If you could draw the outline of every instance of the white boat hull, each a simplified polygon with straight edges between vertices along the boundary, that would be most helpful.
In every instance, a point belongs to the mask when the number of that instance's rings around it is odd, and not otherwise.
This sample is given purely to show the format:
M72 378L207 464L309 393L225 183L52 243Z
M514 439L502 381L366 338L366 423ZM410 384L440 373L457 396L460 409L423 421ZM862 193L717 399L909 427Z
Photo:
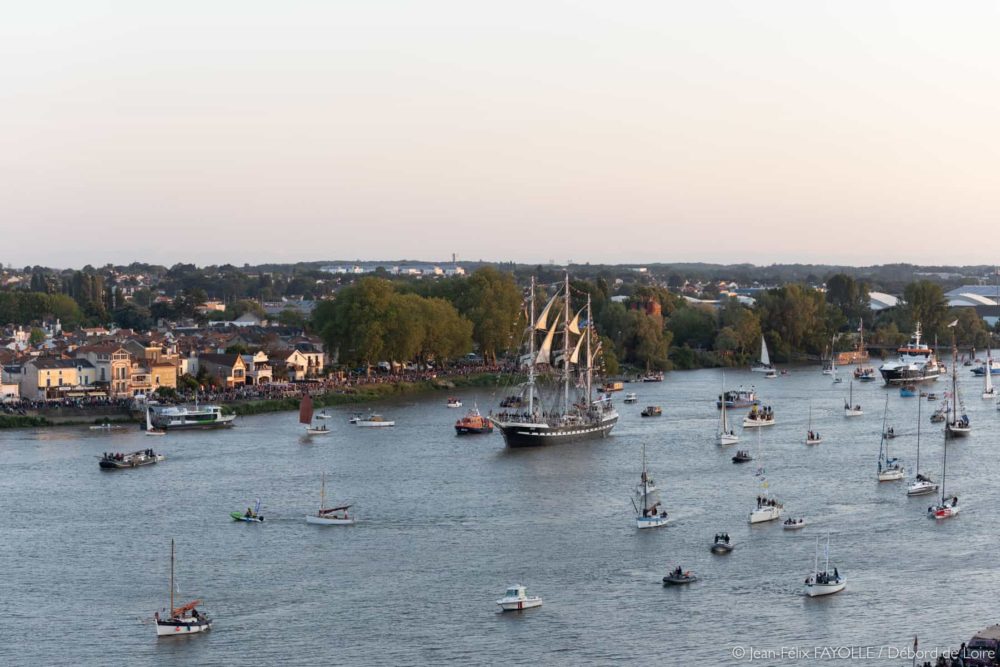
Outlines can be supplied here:
M305 519L307 523L317 525L353 525L356 520L352 518L333 518L321 517L314 515L306 515Z
M816 445L822 443L822 438L808 438L808 436L804 442L808 445Z
M524 599L509 599L505 598L496 601L503 611L519 611L542 606L542 599L539 597L528 597Z
M311 436L316 435L327 435L332 432L328 429L306 429L306 434Z
M719 439L719 444L723 446L737 444L739 441L739 437L735 435L727 434L720 434Z
M786 523L783 524L783 528L786 530L798 530L804 528L806 525L806 521L805 520L792 524Z
M146 430L144 432L146 436L165 436L166 432L162 430Z
M188 622L188 618L174 624L167 621L156 621L157 637L168 637L189 635L207 631L211 629L211 621L207 620L201 621L194 621Z
M849 409L844 409L844 417L856 417L861 416L864 414L863 410Z
M904 479L904 471L901 469L895 469L891 470L886 470L878 473L878 482L897 481Z
M669 516L656 516L654 517L636 517L636 524L638 529L646 529L659 527L667 525L671 520Z
M957 506L933 506L928 512L928 517L936 519L945 519L954 517L960 512L960 508Z
M846 585L846 579L841 578L837 583L817 584L807 584L805 587L805 594L809 597L815 597L829 595L837 593L845 589Z
M782 514L782 508L770 506L758 508L750 512L749 517L749 523L752 524L772 521L781 518Z
M381 427L392 427L396 424L394 421L384 421L374 422L370 421L360 420L355 423L360 427L376 428Z
M938 491L939 487L936 483L928 482L916 482L908 487L907 492L907 496L914 496L927 495Z
M755 428L760 427L771 426L775 424L775 419L765 420L757 420L746 418L744 418L743 423L743 428Z

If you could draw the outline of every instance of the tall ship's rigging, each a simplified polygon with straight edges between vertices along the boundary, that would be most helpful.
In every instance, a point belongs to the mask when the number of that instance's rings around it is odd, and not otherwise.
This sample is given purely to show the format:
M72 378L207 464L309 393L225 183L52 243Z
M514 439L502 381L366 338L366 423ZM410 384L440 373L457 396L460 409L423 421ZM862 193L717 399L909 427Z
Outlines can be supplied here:
M571 316L571 289L567 273L563 285L549 300L540 314L536 316L534 299L535 281L532 277L528 298L526 340L526 354L521 355L519 366L527 375L527 381L519 386L520 407L491 415L491 421L497 426L509 447L520 447L569 442L607 436L619 419L609 394L603 393L595 399L593 393L594 385L595 361L600 358L601 342L595 343L590 294L583 309ZM536 345L539 336L543 341Z

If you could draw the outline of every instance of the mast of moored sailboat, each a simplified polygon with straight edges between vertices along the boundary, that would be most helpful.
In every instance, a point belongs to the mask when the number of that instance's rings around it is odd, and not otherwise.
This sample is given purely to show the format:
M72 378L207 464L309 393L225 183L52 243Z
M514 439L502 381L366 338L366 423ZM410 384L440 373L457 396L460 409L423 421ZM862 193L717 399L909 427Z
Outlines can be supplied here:
M174 603L174 575L175 559L174 548L175 550L174 541L172 537L171 542L171 556L170 579L170 606L169 613L170 617L173 617Z

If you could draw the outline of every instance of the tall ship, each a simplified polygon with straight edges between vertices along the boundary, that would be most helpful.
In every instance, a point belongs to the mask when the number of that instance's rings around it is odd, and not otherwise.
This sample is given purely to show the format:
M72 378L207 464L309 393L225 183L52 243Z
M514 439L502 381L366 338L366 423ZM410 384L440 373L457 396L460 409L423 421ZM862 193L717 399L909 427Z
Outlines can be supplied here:
M200 406L196 404L194 407L178 406L156 406L150 412L150 421L155 428L166 430L223 428L232 426L236 415L224 414L222 407L215 405L208 405Z
M921 329L918 321L913 336L907 344L898 349L899 356L896 360L885 363L878 369L887 385L928 382L937 380L942 371L934 352L927 344L921 342Z
M527 300L526 352L520 357L520 370L527 375L527 380L517 388L519 407L505 409L490 418L502 434L508 447L523 447L579 441L607 436L616 424L619 416L608 393L594 397L595 361L600 358L601 346L594 333L589 293L584 308L572 315L570 279L567 273L564 283L536 317L535 308L535 282L532 278Z

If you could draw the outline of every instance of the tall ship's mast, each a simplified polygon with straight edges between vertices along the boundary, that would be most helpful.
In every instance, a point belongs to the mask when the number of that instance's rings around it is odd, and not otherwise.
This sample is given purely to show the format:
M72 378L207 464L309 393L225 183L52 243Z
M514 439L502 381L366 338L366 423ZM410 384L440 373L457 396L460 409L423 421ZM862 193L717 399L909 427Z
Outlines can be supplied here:
M572 291L568 273L537 317L535 311L535 279L531 280L526 311L528 315L525 346L527 354L521 357L521 371L528 377L513 400L505 399L506 408L490 417L510 447L537 446L606 436L617 422L618 416L609 395L603 394L595 400L593 393L594 363L600 353L600 344L592 345L594 332L590 297L588 293L586 304L579 312L572 314ZM536 335L545 334L540 345L536 345ZM549 319L552 309L562 310Z

